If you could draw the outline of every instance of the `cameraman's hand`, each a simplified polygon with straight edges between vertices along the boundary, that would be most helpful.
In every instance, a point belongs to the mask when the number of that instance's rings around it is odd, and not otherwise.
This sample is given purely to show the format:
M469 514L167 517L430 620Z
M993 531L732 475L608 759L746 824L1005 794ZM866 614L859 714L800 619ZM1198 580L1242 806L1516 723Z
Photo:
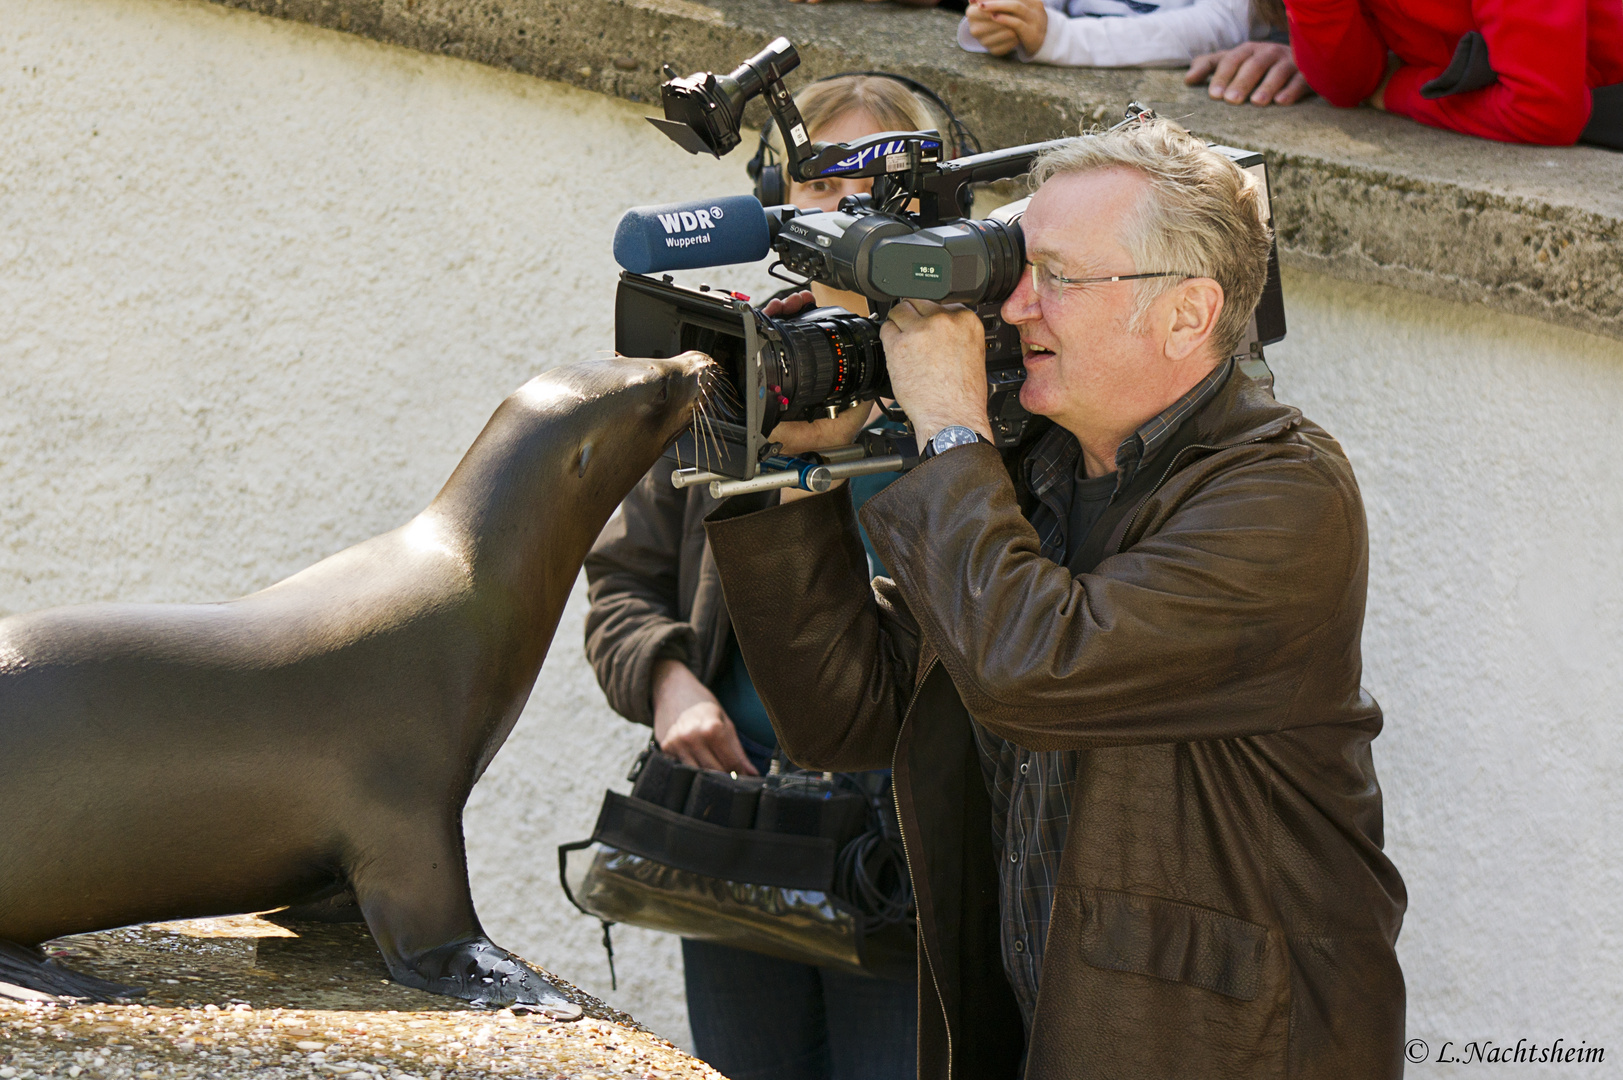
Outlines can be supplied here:
M759 775L745 754L733 724L714 695L682 662L671 659L656 661L652 692L654 708L654 737L661 750L689 766L744 775Z
M943 306L923 299L901 300L891 310L881 333L891 384L897 402L913 422L920 450L937 431L952 425L966 426L989 440L992 435L987 413L988 389L985 362L985 328L974 310L959 305Z

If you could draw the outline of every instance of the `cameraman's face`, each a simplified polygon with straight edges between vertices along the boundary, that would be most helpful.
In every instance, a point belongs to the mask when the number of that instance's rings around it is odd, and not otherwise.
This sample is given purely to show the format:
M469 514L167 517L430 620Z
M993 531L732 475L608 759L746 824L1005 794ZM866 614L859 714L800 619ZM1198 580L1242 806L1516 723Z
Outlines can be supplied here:
M1063 286L1045 295L1036 294L1029 269L1001 310L1004 320L1019 327L1027 374L1020 401L1031 412L1052 418L1085 442L1136 426L1160 408L1138 415L1159 398L1160 351L1151 317L1140 330L1133 327L1135 293L1132 281ZM1119 239L1147 190L1147 182L1132 170L1114 169L1053 177L1038 190L1022 220L1029 261L1042 263L1055 274L1071 278L1098 277L1161 269L1137 267Z
M868 193L872 188L872 178L842 179L819 179L804 183L790 181L788 195L790 203L802 209L817 209L829 212L836 210L840 200L848 195ZM840 115L809 133L813 141L830 142L848 142L886 130L867 113L861 110Z

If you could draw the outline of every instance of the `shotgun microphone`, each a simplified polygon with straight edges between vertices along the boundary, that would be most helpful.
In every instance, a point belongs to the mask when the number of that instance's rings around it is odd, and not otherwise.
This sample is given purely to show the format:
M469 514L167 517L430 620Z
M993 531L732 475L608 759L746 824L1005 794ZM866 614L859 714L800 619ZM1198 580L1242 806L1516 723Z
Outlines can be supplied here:
M655 206L636 207L626 212L618 224L613 243L613 256L622 268L633 273L647 274L759 261L768 255L776 230L767 212L753 196L742 195ZM786 210L793 211L792 207L773 208L774 212Z

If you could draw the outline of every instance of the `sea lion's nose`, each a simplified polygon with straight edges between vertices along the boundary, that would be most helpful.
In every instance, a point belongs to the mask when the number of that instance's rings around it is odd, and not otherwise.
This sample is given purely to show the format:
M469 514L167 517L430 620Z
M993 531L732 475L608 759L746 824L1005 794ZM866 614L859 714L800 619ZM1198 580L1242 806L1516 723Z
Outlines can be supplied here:
M713 363L712 359L703 353L690 349L673 359L683 364L683 375L689 375L698 374Z

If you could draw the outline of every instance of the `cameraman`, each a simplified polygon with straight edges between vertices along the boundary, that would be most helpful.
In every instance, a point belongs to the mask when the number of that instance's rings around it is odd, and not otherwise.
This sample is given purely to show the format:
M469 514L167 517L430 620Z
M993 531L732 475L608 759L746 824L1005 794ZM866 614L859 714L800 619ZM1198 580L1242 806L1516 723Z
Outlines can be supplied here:
M1023 220L1030 266L1002 313L1020 329L1028 375L1021 402L1054 425L1010 461L989 445L982 327L973 313L917 301L897 305L883 334L892 384L928 459L868 502L861 517L892 578L869 582L850 501L838 491L751 514L731 504L711 516L709 535L740 642L788 753L811 768L862 769L892 762L921 933L919 1076L928 1078L1185 1077L1393 1078L1403 1071L1404 987L1394 948L1406 900L1402 880L1382 851L1382 806L1370 751L1382 714L1358 684L1368 548L1360 495L1341 447L1297 410L1279 403L1231 361L1265 282L1268 242L1255 181L1172 123L1148 119L1050 153L1034 169L1041 184Z
M754 775L765 771L777 739L739 651L701 522L718 504L701 486L679 491L671 486L672 462L661 462L628 497L585 561L591 606L586 625L586 653L612 706L630 720L650 725L661 750L695 767ZM682 941L688 1010L697 1054L735 1080L902 1080L915 1074L917 986L814 967L708 942ZM881 132L949 127L921 96L896 79L861 74L818 81L795 96L808 132L817 141L842 142ZM764 200L833 211L842 196L868 191L872 181L839 179L789 184L784 192L760 190ZM867 313L866 298L818 286L816 302ZM773 167L774 145L764 142L750 172ZM884 474L860 484L859 497L883 487L895 474ZM766 310L777 314L784 305L775 299Z

